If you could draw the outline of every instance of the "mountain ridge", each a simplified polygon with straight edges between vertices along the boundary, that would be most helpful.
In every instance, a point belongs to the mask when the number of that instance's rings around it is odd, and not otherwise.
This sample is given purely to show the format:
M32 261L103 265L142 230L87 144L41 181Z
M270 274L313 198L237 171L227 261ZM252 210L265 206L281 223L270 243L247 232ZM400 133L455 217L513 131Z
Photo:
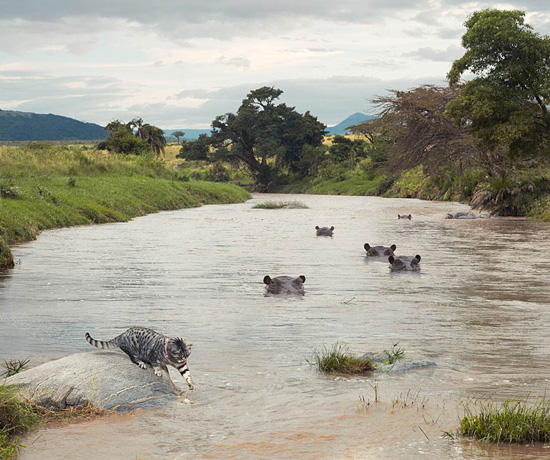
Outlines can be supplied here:
M108 134L102 126L92 123L83 122L75 119L63 116L51 114L39 114L31 112L11 111L0 109L0 141L60 141L83 140L104 140Z

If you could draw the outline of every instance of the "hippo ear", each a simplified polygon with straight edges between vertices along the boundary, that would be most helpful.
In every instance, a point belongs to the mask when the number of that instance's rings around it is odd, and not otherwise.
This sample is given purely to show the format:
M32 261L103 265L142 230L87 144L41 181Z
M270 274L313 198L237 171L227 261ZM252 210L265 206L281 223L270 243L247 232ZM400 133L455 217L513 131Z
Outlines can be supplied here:
M266 285L270 284L271 280L270 276L268 276L266 275L263 280L263 281Z
M302 281L302 283L305 283L306 279L307 278L303 275L300 275L299 277Z
M394 244L393 243L390 247L391 250L394 251L396 250L396 245Z
M412 220L412 216L410 213L408 216L409 221L411 218Z
M367 252L370 248L370 245L367 243L364 244L364 248Z
M331 226L330 230L333 231L335 227L333 226Z
M393 264L395 260L394 256L389 256L388 261L391 264Z
M318 230L319 230L319 226L316 226L315 229Z
M416 255L415 258L419 263L421 260L421 256L420 255Z

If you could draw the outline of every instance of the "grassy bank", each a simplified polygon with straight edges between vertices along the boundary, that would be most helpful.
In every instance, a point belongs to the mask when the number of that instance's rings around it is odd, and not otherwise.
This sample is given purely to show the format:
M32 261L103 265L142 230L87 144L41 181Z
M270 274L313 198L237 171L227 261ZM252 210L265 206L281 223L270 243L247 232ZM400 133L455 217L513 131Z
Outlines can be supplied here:
M69 226L130 220L135 217L158 211L194 207L206 204L214 204L242 202L249 198L249 193L238 187L227 184L189 180L188 176L182 177L173 169L151 157L120 156L78 147L73 148L36 143L23 147L0 147L0 267L13 267L13 260L9 246L34 239L43 230Z

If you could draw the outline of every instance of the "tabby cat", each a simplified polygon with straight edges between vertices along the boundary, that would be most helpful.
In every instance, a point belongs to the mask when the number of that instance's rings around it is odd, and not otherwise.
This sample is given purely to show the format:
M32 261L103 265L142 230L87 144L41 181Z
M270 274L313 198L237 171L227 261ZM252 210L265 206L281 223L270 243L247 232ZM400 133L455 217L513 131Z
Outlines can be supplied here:
M141 327L133 327L109 341L102 341L93 339L88 332L85 335L86 340L92 345L101 349L108 349L119 348L127 354L131 360L141 368L146 369L148 364L152 366L155 374L161 376L161 369L168 364L176 368L185 380L192 391L194 387L187 364L187 359L190 355L192 344L183 339L178 337L174 338L168 337L153 330Z

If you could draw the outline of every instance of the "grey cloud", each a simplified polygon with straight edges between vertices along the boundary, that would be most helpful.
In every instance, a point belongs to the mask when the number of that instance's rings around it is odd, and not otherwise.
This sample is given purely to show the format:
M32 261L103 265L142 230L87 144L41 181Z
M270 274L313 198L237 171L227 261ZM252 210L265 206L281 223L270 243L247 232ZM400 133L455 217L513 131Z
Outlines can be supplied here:
M428 60L442 62L451 62L461 57L464 52L463 48L455 45L451 45L444 49L436 49L429 47L424 47L410 53L404 53L403 56L410 57L421 60Z
M249 69L250 67L250 62L248 59L240 57L228 58L225 57L225 56L221 56L216 59L216 62L220 63L227 66L240 67L244 69Z
M439 20L439 15L437 11L436 11L430 10L432 11L424 11L417 14L413 19L423 24L428 25L437 25L440 23Z
M310 1L276 0L265 0L261 2L254 0L188 0L184 3L179 0L157 0L152 5L150 0L134 0L129 8L127 2L100 0L81 2L70 0L23 0L23 2L4 2L0 29L18 28L18 34L38 35L36 28L58 30L60 35L80 35L84 29L90 34L110 29L117 24L145 28L178 41L182 41L190 37L203 37L226 38L234 36L267 35L275 32L279 35L287 30L299 29L305 21L317 20L336 21L361 24L378 24L389 14L393 15L395 10L405 10L426 9L428 0L388 0L382 3L375 0L348 0L337 2L330 0L319 0L313 6Z

